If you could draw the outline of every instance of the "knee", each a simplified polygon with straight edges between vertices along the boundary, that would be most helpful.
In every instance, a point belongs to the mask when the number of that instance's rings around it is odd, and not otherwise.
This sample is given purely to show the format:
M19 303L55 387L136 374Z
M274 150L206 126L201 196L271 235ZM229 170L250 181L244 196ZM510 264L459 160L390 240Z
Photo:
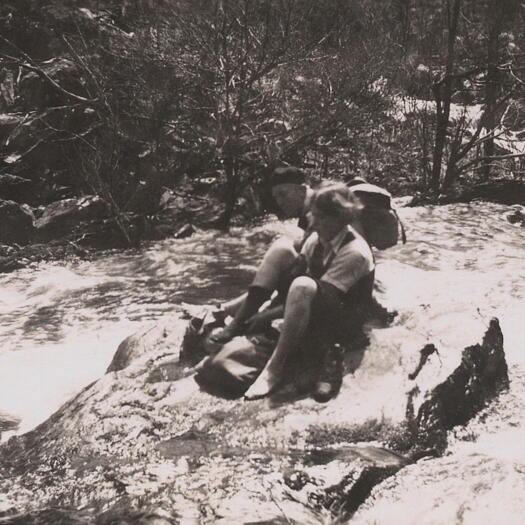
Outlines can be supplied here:
M313 300L314 297L317 291L317 283L312 278L305 276L300 276L293 280L289 291L289 295L291 295L295 298L299 298L305 300Z
M289 257L291 256L296 257L298 252L295 249L294 244L292 239L281 237L274 242L270 247L268 251L271 255L272 254L277 257Z
M290 239L279 239L270 247L265 257L266 264L271 264L277 268L286 268L297 258L298 254L294 247Z

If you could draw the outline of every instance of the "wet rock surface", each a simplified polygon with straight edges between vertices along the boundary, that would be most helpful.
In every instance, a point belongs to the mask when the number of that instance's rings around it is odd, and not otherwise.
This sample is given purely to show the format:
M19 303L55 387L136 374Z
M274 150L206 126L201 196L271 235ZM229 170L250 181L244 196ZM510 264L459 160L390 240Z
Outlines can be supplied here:
M522 467L488 455L472 452L467 455L448 455L419 462L402 470L376 487L370 497L354 516L352 522L359 525L378 523L386 525L431 523L435 524L448 523L520 523L525 510L522 496L525 490L525 480ZM414 509L413 501L418 501L418 509ZM457 494L461 494L461 503L458 503Z
M506 383L506 367L498 321L492 320L482 343L453 352L441 363L432 354L415 380L407 379L419 363L419 350L391 355L397 366L393 372L398 391L379 399L381 409L372 395L377 381L388 382L386 369L376 366L382 350L378 340L388 340L388 332L400 327L370 328L371 344L357 362L350 352L345 357L345 374L339 396L324 405L285 387L270 398L252 402L221 399L200 391L192 376L177 359L185 324L173 315L147 327L122 343L106 375L86 388L39 427L25 435L13 438L2 446L0 491L4 496L1 510L11 515L6 523L58 523L63 520L105 523L169 523L189 519L202 523L232 523L265 522L318 523L327 519L350 517L366 501L374 487L415 461L434 445L433 454L443 452L443 430L460 421L466 421ZM397 412L388 408L393 398L399 406ZM362 400L356 394L356 388L365 392ZM457 407L451 420L450 406Z

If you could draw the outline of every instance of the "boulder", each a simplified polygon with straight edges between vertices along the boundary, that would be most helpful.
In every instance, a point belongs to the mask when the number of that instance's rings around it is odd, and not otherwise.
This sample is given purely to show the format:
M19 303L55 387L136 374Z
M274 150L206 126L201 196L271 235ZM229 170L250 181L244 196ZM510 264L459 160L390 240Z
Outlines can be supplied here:
M87 196L79 198L64 199L53 203L47 206L41 216L35 221L36 233L38 239L44 241L59 237L71 232L80 222L85 221L101 220L109 215L109 207L103 199L97 196Z
M19 84L18 95L23 102L26 108L43 108L63 103L66 96L41 75L35 71L29 71L25 70L22 75ZM73 92L81 92L78 77L79 75L77 66L71 60L60 57L55 57L40 63L37 66L42 73L64 88Z
M410 195L406 195L408 196L396 197L392 198L392 202L395 208L408 207L413 206L415 201L416 201L416 196Z
M525 205L525 185L522 181L514 180L496 180L496 181L479 184L474 187L466 189L462 195L460 200L469 201L478 199L510 205L517 204Z
M76 259L83 258L89 255L89 251L79 246L75 242L69 241L67 242L55 241L44 243L33 243L23 246L15 246L7 247L0 244L0 273L5 273L26 267L31 264L36 264L45 261L59 261L62 263ZM11 248L10 250L5 248Z
M16 258L12 257L4 257L0 256L0 273L9 273L16 270L24 268L26 265L21 261Z
M443 457L423 461L399 471L396 475L379 484L368 499L353 517L352 524L365 525L377 523L383 525L430 525L452 523L474 524L478 523L507 524L519 524L525 514L525 478L516 463L505 460L495 454L477 452L474 447L470 452L447 455Z
M34 231L34 224L33 226L34 217L31 210L28 206L19 204L13 201L7 200L0 200L0 223L2 226L0 230L0 243L5 243L9 244L13 243L22 244L26 244L32 238Z
M146 327L125 339L119 346L110 364L107 369L107 373L119 371L127 367L134 361L150 353L153 347L158 354L171 354L179 343L176 331L169 328L176 321L168 317L164 320Z
M512 224L519 226L525 226L525 206L519 205L517 204L510 207L514 210L512 212L506 215L506 219Z
M7 109L13 107L15 104L15 78L13 72L5 68L4 71L0 72L0 109L5 108Z
M16 430L21 422L19 417L0 411L0 437L2 432L10 430Z
M410 417L415 424L417 435L415 443L426 452L430 446L437 453L443 453L447 445L447 431L458 425L464 425L500 391L508 387L508 370L503 347L503 335L497 319L492 319L481 343L470 346L463 351L460 362L444 381L421 397L421 389L415 389L409 406L412 410L415 405L419 405L415 419ZM430 355L428 349L424 355Z
M17 202L25 202L33 182L28 179L18 176L5 173L6 174L0 174L0 197Z
M368 328L370 346L358 355L351 352L345 356L345 375L338 397L322 405L286 385L269 398L251 402L218 398L200 390L191 373L179 360L179 350L187 322L174 314L126 339L119 347L107 374L78 394L35 430L13 438L0 448L0 493L7 494L6 506L23 518L50 510L81 509L94 521L108 517L117 522L135 519L146 510L177 522L191 519L200 523L281 522L285 515L289 522L311 523L348 517L362 506L376 484L386 483L393 475L413 467L413 462L435 445L433 452L439 454L443 447L443 429L467 419L506 383L506 369L498 321L492 320L482 343L463 349L446 348L436 342L435 353L426 348L423 361L416 341L409 341L412 328L399 322L387 328ZM392 340L400 341L405 330L407 343L403 348Z
M15 114L0 114L0 142L4 146L6 140L15 129L21 125L22 125L26 118L25 115Z

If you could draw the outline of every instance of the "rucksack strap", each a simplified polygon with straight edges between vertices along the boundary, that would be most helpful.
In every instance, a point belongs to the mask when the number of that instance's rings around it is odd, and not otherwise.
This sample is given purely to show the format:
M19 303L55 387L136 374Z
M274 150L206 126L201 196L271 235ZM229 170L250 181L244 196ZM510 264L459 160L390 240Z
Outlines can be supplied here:
M396 210L393 207L392 210L394 213L400 225L401 229L401 235L403 244L407 243L407 239L404 226L403 223L399 217Z

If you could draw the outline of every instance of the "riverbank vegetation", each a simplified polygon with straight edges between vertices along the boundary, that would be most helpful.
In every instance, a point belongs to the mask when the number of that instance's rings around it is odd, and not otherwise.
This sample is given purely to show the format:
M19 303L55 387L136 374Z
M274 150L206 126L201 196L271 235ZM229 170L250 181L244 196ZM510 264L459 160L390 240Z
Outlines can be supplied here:
M91 195L104 200L116 232L130 245L146 231L169 200L190 211L206 209L207 224L227 229L236 215L253 216L269 209L267 178L272 168L286 163L304 166L315 181L329 176L345 180L358 174L383 185L396 194L418 194L422 202L453 200L464 194L476 196L476 188L503 184L516 197L516 188L522 187L525 168L525 9L517 0L448 0L432 1L314 0L137 0L33 1L4 2L0 8L0 132L0 197L37 208L62 199Z

